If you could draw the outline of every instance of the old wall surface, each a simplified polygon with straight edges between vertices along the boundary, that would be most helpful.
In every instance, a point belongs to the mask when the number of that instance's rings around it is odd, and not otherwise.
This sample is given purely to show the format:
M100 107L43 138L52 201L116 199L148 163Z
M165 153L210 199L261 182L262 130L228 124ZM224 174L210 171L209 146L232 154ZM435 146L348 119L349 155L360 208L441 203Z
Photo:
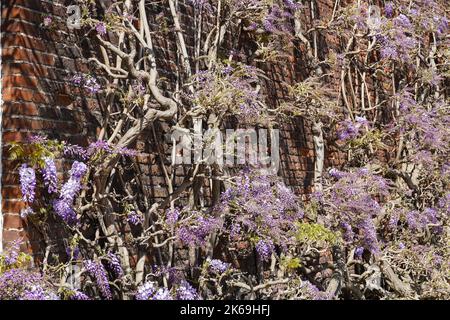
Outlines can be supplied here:
M27 239L26 227L19 214L23 205L18 180L18 173L14 163L8 160L8 143L15 141L23 141L32 134L43 133L52 138L64 139L72 143L86 144L90 138L94 138L97 132L96 123L91 111L99 107L101 99L84 95L67 80L76 72L87 73L89 69L82 59L84 53L75 47L62 44L61 40L82 44L84 40L65 26L66 16L66 7L71 1L4 0L2 4L1 13L2 17L3 103L2 137L3 141L2 211L3 217L3 242L7 242L20 238ZM297 118L281 126L281 174L287 183L297 194L304 194L310 190L314 164L314 152L310 128L301 118ZM270 80L267 84L268 98L273 104L284 96L279 83L302 80L302 56L293 53L288 62L284 61L270 65L265 68ZM147 185L152 196L156 200L167 195L163 176L155 156L155 150L152 145L150 136L143 136L137 144L138 149L145 154L138 159ZM160 74L170 79L175 68L176 50L174 43L161 41L157 43L158 47L157 54L161 66ZM334 1L322 0L318 2L318 16L331 16ZM48 30L41 27L43 19L48 14L59 24L55 30ZM182 24L189 26L190 13L189 8L182 10ZM327 154L327 162L338 162L336 154ZM310 23L310 17L305 16L306 23ZM87 43L86 50L91 50Z

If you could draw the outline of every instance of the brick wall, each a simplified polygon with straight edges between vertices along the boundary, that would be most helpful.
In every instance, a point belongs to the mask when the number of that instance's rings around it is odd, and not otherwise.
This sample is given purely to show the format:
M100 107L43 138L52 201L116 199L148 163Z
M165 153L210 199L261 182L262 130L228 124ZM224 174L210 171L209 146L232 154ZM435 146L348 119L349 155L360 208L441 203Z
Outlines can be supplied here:
M33 133L45 133L51 138L65 139L73 143L86 144L89 137L95 137L97 130L96 121L92 116L92 111L101 103L101 99L83 96L78 88L71 86L66 78L75 72L88 73L88 67L82 60L83 53L75 47L63 45L59 40L82 43L80 36L65 27L66 15L66 7L71 1L4 0L1 9L2 20L3 102L2 136L3 140L3 168L2 185L3 241L8 242L20 237L27 238L26 227L19 215L22 205L17 170L7 158L8 142L21 141ZM304 123L303 119L297 118L281 126L281 173L287 183L300 195L310 190L314 166L314 150L311 137L310 125ZM136 145L144 155L138 158L145 183L156 200L168 194L162 173L156 159L151 134L145 134ZM274 103L283 97L283 91L279 90L281 81L291 81L295 79L302 79L301 57L293 54L289 64L281 63L265 67L270 79L267 85L268 99ZM174 41L156 40L158 61L161 66L160 74L170 80L174 76L176 56ZM52 14L54 20L58 22L57 30L50 31L40 27L44 16ZM319 15L331 15L334 1L323 0L319 2ZM189 29L190 10L184 9L181 22ZM326 162L338 160L334 154L330 154ZM187 37L188 45L192 45L193 37ZM311 23L309 16L305 15L305 23ZM322 49L327 50L326 43Z

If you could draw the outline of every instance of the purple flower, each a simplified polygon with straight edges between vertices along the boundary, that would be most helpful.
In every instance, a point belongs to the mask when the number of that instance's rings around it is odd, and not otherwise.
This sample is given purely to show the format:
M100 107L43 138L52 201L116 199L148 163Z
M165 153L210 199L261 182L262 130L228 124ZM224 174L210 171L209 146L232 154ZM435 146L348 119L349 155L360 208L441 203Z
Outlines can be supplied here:
M68 224L71 225L75 224L77 221L76 213L75 212L71 205L66 202L64 199L53 200L53 208L56 214L64 221Z
M361 125L364 126L368 125L368 120L364 117L356 116L355 119L356 122Z
M363 255L364 249L363 247L359 247L355 249L355 257L358 257L356 258L361 259L362 255Z
M5 265L7 266L11 266L15 264L17 262L19 254L20 248L20 241L13 241L8 248L3 256ZM0 256L1 258L1 254Z
M84 85L85 89L91 94L95 94L99 92L101 88L100 84L99 84L95 78L91 77L90 77L86 79Z
M372 219L368 218L365 218L358 226L363 237L363 241L365 245L365 246L371 253L375 254L379 252L380 251L377 238L376 229Z
M102 22L98 22L100 23L97 23L95 28L99 35L103 36L106 35L107 31L106 26L106 24Z
M394 21L395 24L405 29L406 30L410 30L414 27L413 26L408 17L403 14L401 14L395 18Z
M124 273L119 259L118 259L117 255L111 252L109 252L108 255L108 264L110 268L113 272L116 277L119 278L123 277Z
M283 0L285 6L290 9L290 10L295 11L301 8L303 6L299 3L298 3L293 0Z
M58 298L55 293L48 289L44 280L38 273L30 272L24 269L15 269L15 268L6 271L0 274L0 300L57 300Z
M180 211L176 208L172 210L169 210L166 216L166 222L170 225L175 225L178 220L178 219L180 215Z
M400 56L399 55L396 48L391 44L387 44L383 45L380 51L381 58L384 59L396 59Z
M29 216L29 215L33 215L35 213L32 208L28 207L27 207L23 209L22 208L20 215L23 218L25 218Z
M399 248L403 250L405 247L405 245L401 242L398 244Z
M344 231L344 237L345 241L353 241L354 235L354 233L350 224L346 222L342 222L341 225L343 227Z
M204 244L208 235L209 235L220 226L218 219L213 217L206 217L199 215L202 213L196 213L197 215L193 220L192 218L191 224L183 226L178 229L178 236L181 241L185 244L192 245L200 245Z
M110 153L112 152L112 149L110 145L107 141L102 140L98 140L98 141L91 143L88 148L90 153L93 153L100 150Z
M86 165L82 162L74 161L74 162L70 171L69 170L70 177L78 181L81 180L86 173L88 169Z
M201 299L197 292L187 281L183 280L178 288L177 287L176 294L176 299L181 300L199 300Z
M270 240L259 240L256 244L255 248L261 259L261 260L266 261L268 261L269 260L274 249L274 246L272 241Z
M320 291L316 286L312 284L308 281L304 281L301 287L302 288L304 288L306 295L308 299L317 300L329 300L332 298L330 294L326 292Z
M444 16L442 16L439 22L437 29L437 33L440 34L445 34L445 33L449 28L449 24L448 19Z
M43 21L43 23L45 27L49 27L51 25L53 20L51 16L46 16Z
M386 2L385 7L385 13L386 17L391 18L393 14L394 8L394 6L392 2Z
M72 177L61 187L60 194L60 199L68 203L68 204L72 204L77 194L81 189L80 181Z
M339 140L343 140L344 141L349 139L353 139L357 137L359 133L359 127L354 124L351 120L345 120L340 123L340 130L338 130L338 136Z
M84 261L84 266L87 271L95 281L100 292L102 296L106 299L110 300L112 299L112 295L106 272L103 266L100 262L98 262L91 260L88 260Z
M67 247L66 249L66 253L69 257L70 259L77 260L79 256L80 251L78 247Z
M31 286L24 290L23 296L18 300L59 300L59 298L56 294L47 292L45 289L38 285L31 285Z
M75 74L71 79L70 81L75 85L81 85L81 84L84 80L84 79L83 75L79 74Z
M211 261L210 259L209 266L210 270L215 273L221 274L225 272L229 269L230 264L217 259L212 259Z
M43 175L44 181L48 188L48 193L56 193L57 191L57 172L56 167L54 161L54 159L48 157L44 159L45 165L43 169Z
M76 145L64 145L64 149L63 152L65 156L76 157L78 157L84 160L86 160L90 157L89 156L87 152L83 147Z
M127 217L127 221L131 224L135 226L139 225L139 224L143 223L144 219L142 216L134 211L132 211L128 213Z
M73 291L69 298L71 300L91 300L87 295L82 292L81 292L77 290L73 290Z
M331 174L329 175L335 178L335 179L339 179L345 176L345 173L335 168L331 168L328 173Z
M155 283L150 281L149 281L147 282L146 282L139 287L135 296L136 300L150 300L150 299L154 294L156 292Z
M29 167L25 164L23 164L19 170L21 188L23 201L31 203L34 201L35 197L36 178L35 171L33 168Z
M170 295L170 291L166 288L159 288L156 292L152 298L152 300L173 300L172 296Z

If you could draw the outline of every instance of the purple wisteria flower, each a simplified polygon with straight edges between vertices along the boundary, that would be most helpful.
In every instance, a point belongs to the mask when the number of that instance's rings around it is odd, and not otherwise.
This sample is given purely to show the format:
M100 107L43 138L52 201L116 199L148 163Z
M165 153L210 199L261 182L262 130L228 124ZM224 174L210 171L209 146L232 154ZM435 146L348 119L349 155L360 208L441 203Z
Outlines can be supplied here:
M102 296L106 299L110 300L112 299L112 295L106 272L102 264L98 262L91 260L84 260L84 266L87 272L93 277Z
M89 77L85 80L84 87L90 94L95 94L99 92L101 88L100 84L96 81L98 80L92 77Z
M392 2L386 2L385 5L385 13L386 17L391 18L393 15L394 10L394 6Z
M183 280L179 286L176 291L176 299L179 300L201 300L201 299L195 288L192 287L191 284L184 280Z
M34 214L35 213L32 208L28 207L27 207L23 209L22 209L20 213L20 216L25 219L26 218L29 216Z
M33 168L29 167L25 164L23 164L19 170L20 181L23 201L31 203L33 202L35 198L36 178L35 171Z
M83 75L79 74L75 74L70 80L71 83L75 85L81 85L84 80L84 79Z
M70 177L67 182L63 184L60 191L60 195L59 199L53 201L53 207L57 215L61 217L65 222L69 224L73 224L77 222L76 213L73 208L73 203L77 195L81 189L81 180L87 172L87 167L83 162L74 161L71 170L69 171Z
M363 255L364 249L363 247L359 247L357 248L356 248L354 253L356 258L361 259L362 255Z
M176 209L170 210L168 211L166 217L166 222L170 225L175 225L178 220L180 213L179 209L175 208Z
M132 211L127 214L127 221L131 224L135 226L136 226L143 223L144 221L144 217L138 213L134 211Z
M12 241L9 246L3 254L3 262L4 262L6 266L11 266L17 263L19 255L20 247L20 241L15 240L17 241Z
M269 260L274 249L274 246L272 241L270 240L260 240L256 243L255 247L262 261L267 261Z
M13 268L0 274L0 300L57 300L58 298L54 292L47 287L42 276L37 273L31 272L24 269L19 269Z
M343 141L356 138L359 134L359 130L357 126L350 120L345 120L340 123L341 128L338 132L338 136L339 140L343 140Z
M61 187L60 194L60 199L71 205L73 202L77 194L81 189L80 181L79 180L72 177Z
M69 300L91 300L87 295L82 292L81 292L77 290L73 290L72 294L70 295Z
M109 252L107 256L108 260L108 264L110 268L113 272L116 277L119 278L123 277L124 275L124 273L119 259L115 253Z
M79 256L80 252L79 247L75 246L76 247L67 247L66 249L66 253L69 257L70 259L77 260Z
M170 293L170 291L166 288L159 288L154 295L153 294L152 300L173 300L173 298Z
M31 286L24 290L23 296L18 300L60 300L58 296L54 293L46 291L45 289L38 285L31 285Z
M301 3L296 2L293 0L283 0L284 5L291 10L294 11L301 9L302 7Z
M73 178L77 180L81 180L87 172L88 168L87 169L87 165L82 162L74 161L72 165L72 167L69 173L71 176Z
M79 158L83 160L87 160L89 157L89 155L86 149L80 146L76 145L65 144L64 147L63 152L65 156L74 157Z
M66 200L60 199L56 199L58 200L54 200L52 205L55 212L60 218L68 224L71 225L75 224L77 222L77 218L76 213L70 204L68 204Z
M212 272L216 273L221 274L225 272L229 269L230 265L231 264L222 261L218 259L213 259L209 261L209 267Z
M197 213L196 219L193 219L189 225L184 225L178 229L178 236L181 241L185 244L192 245L201 245L205 243L207 236L220 227L220 222L217 218L213 217L205 217L200 214L202 213Z
M413 26L411 22L407 16L403 14L401 14L394 19L394 24L403 28L406 30L410 30L414 27Z
M328 300L332 299L332 298L331 294L323 291L321 291L314 285L308 281L304 281L306 282L303 282L301 288L305 291L306 297L307 298L313 300Z
M57 172L56 167L54 161L54 159L48 157L44 159L45 165L42 171L43 176L45 184L46 185L48 189L48 193L56 193L57 191Z
M329 173L329 175L336 179L339 179L345 176L345 173L335 168L331 168L328 173Z
M147 281L139 287L135 296L136 300L150 300L156 291L156 287L154 282L150 281Z
M53 18L50 16L46 16L43 21L43 25L46 27L52 26L51 25L53 21Z
M97 23L95 28L97 32L100 36L102 36L106 35L107 31L106 24L104 22L101 22Z

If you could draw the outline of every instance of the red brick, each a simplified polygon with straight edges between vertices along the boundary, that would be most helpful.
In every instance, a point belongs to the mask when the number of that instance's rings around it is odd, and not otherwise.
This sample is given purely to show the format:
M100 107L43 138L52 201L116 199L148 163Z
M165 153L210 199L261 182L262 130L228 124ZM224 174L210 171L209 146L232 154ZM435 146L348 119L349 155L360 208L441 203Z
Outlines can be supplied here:
M16 214L4 214L3 219L3 225L4 229L19 229L23 228L23 224L20 215Z

